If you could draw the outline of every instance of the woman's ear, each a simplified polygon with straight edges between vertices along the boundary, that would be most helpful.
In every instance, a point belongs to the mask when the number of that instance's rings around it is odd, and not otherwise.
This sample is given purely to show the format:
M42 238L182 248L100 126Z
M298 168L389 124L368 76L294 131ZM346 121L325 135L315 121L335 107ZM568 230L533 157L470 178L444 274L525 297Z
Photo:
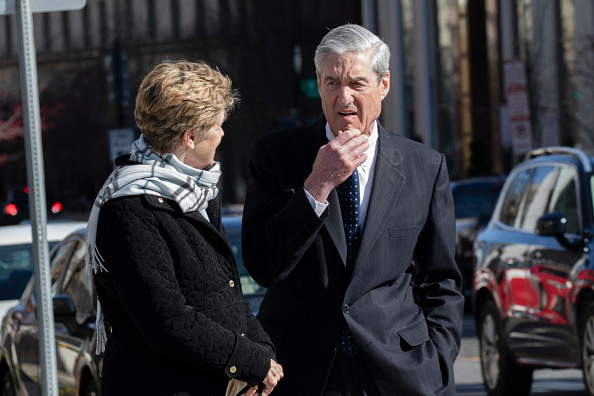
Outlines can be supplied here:
M196 143L196 138L192 130L191 129L187 129L187 130L183 132L182 139L182 144L186 147L190 149L194 149L195 146L197 142Z

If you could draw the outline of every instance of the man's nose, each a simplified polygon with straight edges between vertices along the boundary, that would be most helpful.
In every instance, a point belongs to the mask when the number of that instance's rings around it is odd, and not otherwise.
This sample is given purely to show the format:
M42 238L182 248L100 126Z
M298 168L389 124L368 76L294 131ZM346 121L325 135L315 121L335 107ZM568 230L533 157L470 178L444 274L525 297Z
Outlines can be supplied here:
M338 101L340 105L345 106L346 106L352 103L353 99L352 94L352 89L347 85L345 85L340 87L338 91Z

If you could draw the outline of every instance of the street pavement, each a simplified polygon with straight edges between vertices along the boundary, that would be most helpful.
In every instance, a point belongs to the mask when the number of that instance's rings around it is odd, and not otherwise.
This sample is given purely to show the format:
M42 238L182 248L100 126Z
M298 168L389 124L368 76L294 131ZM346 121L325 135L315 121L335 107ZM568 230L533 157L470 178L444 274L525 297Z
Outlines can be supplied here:
M481 375L480 369L479 348L475 330L473 316L467 313L464 317L464 328L462 337L461 350L454 366L457 394L468 396L485 396L486 394ZM587 395L580 370L574 369L557 370L543 369L541 370L535 370L533 383L530 395L569 396Z

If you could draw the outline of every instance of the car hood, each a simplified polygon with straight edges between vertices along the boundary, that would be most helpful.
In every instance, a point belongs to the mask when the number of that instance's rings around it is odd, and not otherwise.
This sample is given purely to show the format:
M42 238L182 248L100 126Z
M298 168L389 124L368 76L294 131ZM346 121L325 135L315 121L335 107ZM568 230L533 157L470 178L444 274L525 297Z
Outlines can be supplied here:
M458 233L463 230L469 228L475 227L478 223L479 219L476 217L472 217L470 218L464 218L456 219L456 233Z

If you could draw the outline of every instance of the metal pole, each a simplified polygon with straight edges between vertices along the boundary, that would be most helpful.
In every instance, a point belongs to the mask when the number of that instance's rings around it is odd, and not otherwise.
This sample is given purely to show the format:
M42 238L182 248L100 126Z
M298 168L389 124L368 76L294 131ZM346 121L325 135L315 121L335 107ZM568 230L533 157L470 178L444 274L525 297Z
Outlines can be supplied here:
M379 34L384 40L389 47L392 55L393 62L391 62L390 91L383 102L381 119L383 126L404 136L410 137L407 122L405 95L404 66L404 54L402 39L402 27L401 4L400 0L377 0L378 11Z
M376 14L375 10L376 8L375 0L361 0L362 26L372 32L377 33L376 20Z
M402 7L400 0L395 0L395 14L394 18L395 22L395 32L396 34L393 69L394 73L392 75L394 83L394 88L396 97L398 120L398 131L403 135L409 137L411 136L408 125L408 115L405 92L405 72L404 53L403 36Z
M50 291L50 272L46 231L46 224L47 220L42 146L40 124L40 116L35 48L34 43L32 10L30 0L15 0L18 31L19 61L23 107L23 115L25 134L25 147L27 163L27 173L29 192L29 203L31 216L34 266L38 322L42 391L42 395L53 396L58 396L56 358L53 307Z
M499 4L500 10L501 51L503 60L509 59L514 56L514 29L513 25L514 21L514 17L513 0L500 0Z
M422 138L424 143L435 149L439 149L438 133L437 128L437 117L436 100L432 86L432 68L434 64L432 46L431 29L429 25L431 22L431 9L428 0L414 0L413 10L415 25L414 31L415 73L414 79L415 99L415 130L417 135Z

